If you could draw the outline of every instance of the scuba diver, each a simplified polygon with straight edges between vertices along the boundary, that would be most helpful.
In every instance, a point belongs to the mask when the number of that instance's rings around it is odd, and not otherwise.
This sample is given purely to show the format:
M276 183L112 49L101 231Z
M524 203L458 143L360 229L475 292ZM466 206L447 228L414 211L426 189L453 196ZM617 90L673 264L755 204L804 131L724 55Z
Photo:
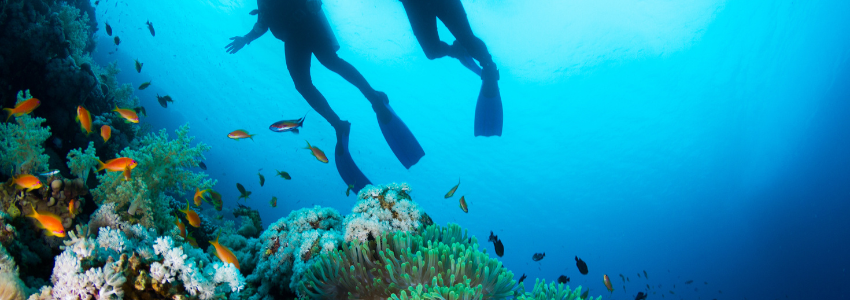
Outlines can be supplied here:
M457 59L466 67L482 78L482 85L476 107L474 131L474 136L501 136L503 120L502 104L498 86L499 74L485 43L473 34L466 14L460 0L401 0L411 25L414 34L428 59L434 59L449 56ZM456 39L451 46L441 40L438 34L436 21L438 17ZM480 67L476 64L475 59L480 63Z
M252 30L244 36L231 37L232 42L225 46L227 53L235 53L270 30L274 36L284 42L286 64L297 91L307 100L308 104L331 124L336 131L335 161L337 169L343 180L356 191L371 183L355 164L349 152L349 139L351 123L343 120L332 110L328 102L313 84L310 73L311 58L314 54L320 63L358 88L371 104L377 116L379 125L387 142L400 162L408 169L424 155L423 149L410 131L389 106L387 95L372 88L360 72L337 55L339 45L321 8L321 0L258 0L258 9L250 14L257 14L258 18Z

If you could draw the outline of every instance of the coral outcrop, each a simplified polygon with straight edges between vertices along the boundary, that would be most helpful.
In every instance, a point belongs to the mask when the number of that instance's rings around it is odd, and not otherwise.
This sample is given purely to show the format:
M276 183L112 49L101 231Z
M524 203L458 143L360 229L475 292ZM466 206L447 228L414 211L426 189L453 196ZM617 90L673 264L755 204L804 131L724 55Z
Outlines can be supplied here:
M312 208L305 208L292 212L285 218L279 220L271 225L259 238L263 241L262 255L253 274L247 277L248 282L257 287L257 293L250 299L274 299L275 291L280 292L295 287L305 271L318 254L334 251L342 241L342 218L335 209L316 206Z
M406 183L398 184L393 184L376 186L368 185L358 192L358 201L352 210L352 214L346 216L344 223L346 242L357 240L364 242L370 239L374 239L385 234L398 231L409 232L420 227L423 214L416 203L410 197L411 189Z

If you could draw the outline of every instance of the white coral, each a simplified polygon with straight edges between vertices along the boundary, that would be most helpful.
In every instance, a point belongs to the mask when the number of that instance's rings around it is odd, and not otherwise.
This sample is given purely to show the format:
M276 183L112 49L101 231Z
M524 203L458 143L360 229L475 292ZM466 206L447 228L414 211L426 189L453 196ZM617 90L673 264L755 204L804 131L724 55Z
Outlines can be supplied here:
M98 246L102 248L107 249L113 250L118 253L124 252L125 248L125 244L131 243L129 242L121 231L109 228L110 227L101 227L97 239Z
M422 213L418 206L409 196L411 189L406 183L399 184L393 183L388 185L370 186L364 187L358 195L359 200L352 210L352 214L346 216L344 224L345 228L345 242L356 240L365 241L371 236L375 238L388 233L399 231L409 232L414 230L421 225L420 221Z
M223 283L227 283L229 286L232 292L236 292L240 291L244 288L245 282L244 278L239 271L232 264L214 263L212 266L213 272L212 270L213 281L218 284Z

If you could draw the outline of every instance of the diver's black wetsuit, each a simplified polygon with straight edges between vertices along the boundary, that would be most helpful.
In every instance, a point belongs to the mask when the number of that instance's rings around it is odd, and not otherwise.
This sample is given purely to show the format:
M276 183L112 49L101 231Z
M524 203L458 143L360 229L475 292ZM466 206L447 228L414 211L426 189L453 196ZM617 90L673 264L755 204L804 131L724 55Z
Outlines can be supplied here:
M349 82L356 86L373 105L378 101L385 101L386 96L374 90L362 75L350 64L339 57L336 53L339 47L333 34L328 25L318 0L258 0L258 20L251 32L243 37L249 43L270 30L275 37L285 42L285 56L287 67L297 90L306 99L310 106L326 119L337 130L337 134L348 134L347 132L341 133L339 126L343 124L340 118L330 107L327 101L312 83L310 71L311 61L311 56L315 55L318 61L330 70L340 75Z
M413 32L429 60L439 58L449 55L455 57L452 47L440 40L435 19L439 18L455 37L458 43L465 48L469 55L479 62L485 70L494 66L492 58L484 42L473 34L465 11L460 0L401 0L409 19Z

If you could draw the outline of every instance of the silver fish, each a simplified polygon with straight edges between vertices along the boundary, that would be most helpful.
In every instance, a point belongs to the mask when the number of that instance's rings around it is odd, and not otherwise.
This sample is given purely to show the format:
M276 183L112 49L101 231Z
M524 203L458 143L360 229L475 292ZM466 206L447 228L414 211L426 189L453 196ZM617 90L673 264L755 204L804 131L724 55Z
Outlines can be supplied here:
M52 170L54 171L51 171L44 173L39 174L39 176L51 176L59 173L61 171L57 170Z

